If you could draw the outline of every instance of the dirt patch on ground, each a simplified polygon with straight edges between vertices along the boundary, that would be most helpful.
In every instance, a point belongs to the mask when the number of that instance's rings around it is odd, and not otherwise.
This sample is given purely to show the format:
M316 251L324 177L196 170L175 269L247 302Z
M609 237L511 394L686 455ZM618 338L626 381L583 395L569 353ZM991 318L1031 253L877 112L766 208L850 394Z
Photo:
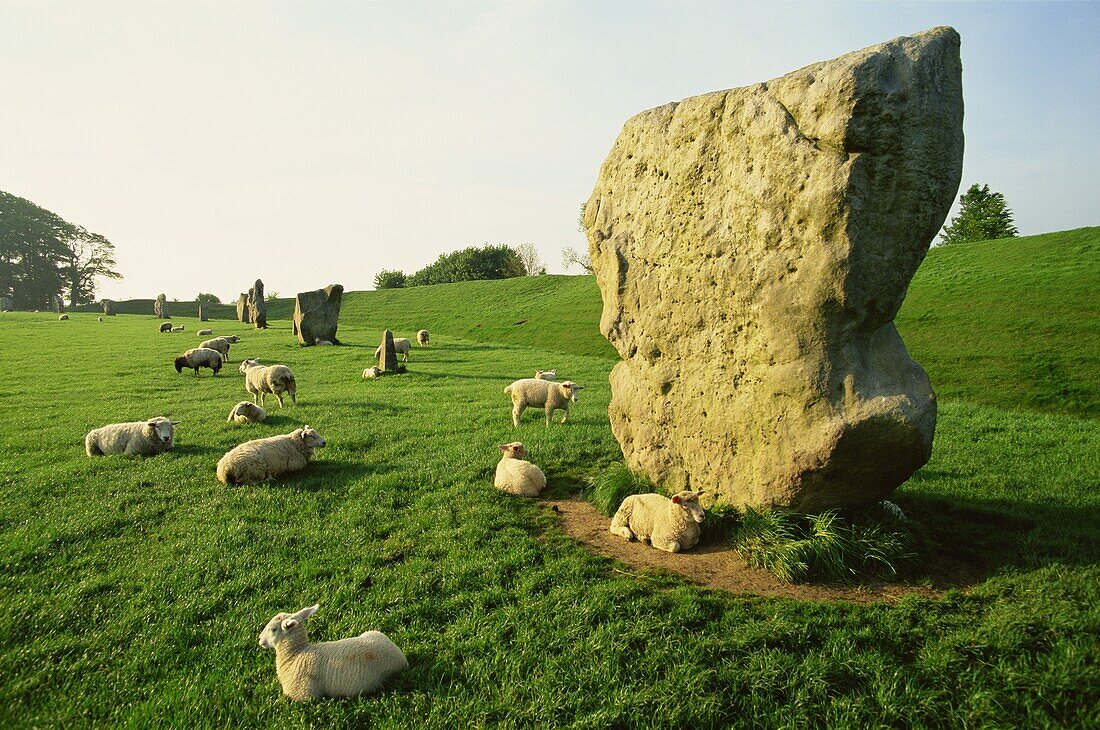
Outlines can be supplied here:
M972 584L965 573L929 577L930 586L904 583L881 583L858 586L823 584L788 584L763 571L752 568L730 548L717 544L701 545L688 552L673 554L654 549L644 543L627 541L608 532L610 521L585 500L576 498L544 502L559 515L561 526L566 533L581 542L592 553L613 558L640 572L675 572L699 584L733 593L823 601L876 602L893 602L906 595L915 594L938 599L947 588L964 588Z

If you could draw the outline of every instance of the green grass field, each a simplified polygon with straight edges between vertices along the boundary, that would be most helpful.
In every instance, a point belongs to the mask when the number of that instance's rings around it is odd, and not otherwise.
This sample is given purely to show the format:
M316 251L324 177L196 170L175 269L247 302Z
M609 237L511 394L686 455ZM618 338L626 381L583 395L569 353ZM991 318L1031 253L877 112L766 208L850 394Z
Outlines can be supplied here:
M347 347L299 349L285 319L260 332L231 321L212 321L216 333L242 335L222 376L176 374L171 357L197 342L195 318L176 318L192 332L160 335L152 315L94 315L5 314L0 317L0 591L7 610L0 637L0 727L164 726L411 727L1096 727L1100 692L1100 423L1098 419L1100 228L931 251L897 323L913 354L930 372L942 404L932 461L898 492L896 502L931 529L943 560L964 559L982 567L978 584L935 600L910 595L894 605L809 602L727 594L670 575L635 577L562 534L549 510L491 489L499 442L521 439L549 477L551 498L574 494L592 474L621 459L606 419L613 351L598 334L599 296L590 277L542 277L346 295L339 335ZM318 602L322 608L310 623L312 640L330 640L380 628L405 650L411 666L375 696L298 705L281 697L272 654L257 647L256 636L271 615ZM316 427L329 442L308 470L285 480L254 487L225 487L214 479L217 458L240 441L289 431L303 423ZM299 403L250 428L224 423L230 407L247 396L235 365L243 356L289 364L299 381ZM515 432L503 385L548 366L587 386L567 425L548 428L530 411ZM162 414L181 420L175 450L153 458L84 457L82 436L94 426ZM414 351L407 374L368 382L360 378L384 325L407 337L419 326L432 330L434 348Z

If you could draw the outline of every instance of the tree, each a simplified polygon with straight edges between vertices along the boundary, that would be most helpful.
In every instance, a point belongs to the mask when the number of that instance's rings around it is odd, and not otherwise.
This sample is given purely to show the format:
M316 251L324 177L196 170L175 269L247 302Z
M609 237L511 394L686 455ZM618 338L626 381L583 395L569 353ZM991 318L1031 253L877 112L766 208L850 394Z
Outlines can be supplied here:
M1003 194L991 192L988 185L979 186L975 183L960 198L960 211L942 231L941 245L1012 237L1016 237L1019 233L1013 221L1013 214L1006 204Z
M196 303L217 304L221 304L221 299L212 293L199 293L196 297Z
M406 284L406 276L401 270L387 270L383 269L374 277L374 286L376 290L399 288L404 288Z
M406 287L465 281L499 279L525 276L527 272L516 250L506 245L486 245L482 247L471 247L440 256L435 262L407 277Z
M545 273L545 267L541 260L537 250L533 244L529 243L524 243L515 247L516 252L526 271L526 275L531 276Z
M122 275L113 269L117 264L114 258L114 245L103 236L88 231L82 227L75 227L72 236L68 242L69 251L65 264L65 276L70 300L73 305L95 302L96 278L122 279Z
M566 246L562 250L563 267L567 270L575 264L579 265L587 274L593 274L594 270L589 255L579 253L574 247Z
M280 293L276 290L268 290L265 295L265 301L269 302L277 300L280 296Z

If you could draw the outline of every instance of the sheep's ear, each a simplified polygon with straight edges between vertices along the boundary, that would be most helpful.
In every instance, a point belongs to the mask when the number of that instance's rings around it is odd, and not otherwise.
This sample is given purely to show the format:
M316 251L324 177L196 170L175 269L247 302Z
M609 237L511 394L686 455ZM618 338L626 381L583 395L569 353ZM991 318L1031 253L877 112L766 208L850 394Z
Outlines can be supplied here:
M308 424L302 427L299 437L303 440L307 437L307 433L311 428Z
M296 615L296 618L300 620L305 620L309 618L319 610L319 604L314 604L314 605L300 610Z
M296 627L299 623L297 619L291 618L283 620L281 625L283 630L290 630Z
M679 504L681 503L681 499L679 495L679 494L672 496L671 501L675 504Z
M177 425L181 422L179 421L170 421L171 425Z
M503 452L507 452L509 450L510 444L499 444L497 448Z

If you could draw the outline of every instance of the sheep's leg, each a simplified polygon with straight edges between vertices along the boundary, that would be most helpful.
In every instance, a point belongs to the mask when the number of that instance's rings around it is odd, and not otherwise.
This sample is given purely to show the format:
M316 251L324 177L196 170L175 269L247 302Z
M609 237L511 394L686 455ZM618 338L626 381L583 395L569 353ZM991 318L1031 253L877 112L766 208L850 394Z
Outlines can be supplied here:
M549 403L545 407L545 416L546 426L550 425L553 415L555 409L554 406Z
M631 531L629 527L624 525L617 527L613 524L610 529L611 533L622 537L629 541L635 540L635 534Z
M526 407L526 404L521 402L514 403L512 415L514 427L518 427L520 425L520 421L522 414Z
M288 393L291 399L293 405L296 407L296 392L294 391L288 391Z
M274 393L275 397L276 397L280 407L281 409L283 406L283 402L282 398L281 393Z
M567 405L564 409L564 413L563 417L560 422L561 424L565 424L567 421L569 414L569 409Z
M681 550L681 546L679 542L675 541L668 541L652 538L651 539L651 545L655 548L672 553L676 553Z

